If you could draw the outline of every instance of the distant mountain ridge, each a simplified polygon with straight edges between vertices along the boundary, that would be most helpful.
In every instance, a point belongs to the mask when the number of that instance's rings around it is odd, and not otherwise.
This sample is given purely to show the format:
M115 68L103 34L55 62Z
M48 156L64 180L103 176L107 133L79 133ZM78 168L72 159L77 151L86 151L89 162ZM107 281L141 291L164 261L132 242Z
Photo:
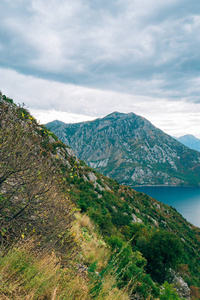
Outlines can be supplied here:
M80 159L84 160L87 164L105 175L117 180L121 183L133 186L138 185L171 185L178 186L182 185L195 186L200 186L200 153L199 153L188 148L150 123L148 120L133 113L124 114L118 112L114 112L103 118L100 118L93 121L84 122L73 124L67 124L57 121L51 122L45 125L60 138L65 144L70 145Z
M182 136L178 138L176 138L177 140L186 146L192 149L200 152L200 139L199 139L193 135L189 134Z

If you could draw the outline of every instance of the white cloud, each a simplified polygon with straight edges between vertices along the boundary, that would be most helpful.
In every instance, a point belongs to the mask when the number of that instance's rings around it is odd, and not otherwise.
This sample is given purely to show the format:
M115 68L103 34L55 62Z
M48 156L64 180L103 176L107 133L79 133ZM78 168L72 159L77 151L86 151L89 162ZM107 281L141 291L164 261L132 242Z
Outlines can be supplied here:
M183 84L173 87L173 91L181 93L181 89L187 82L188 76L192 76L195 67L191 60L199 55L199 39L198 34L200 27L198 11L194 10L195 1L178 1L167 0L160 2L154 0L132 1L131 0L103 2L84 0L77 0L73 2L64 0L41 1L37 0L27 1L18 0L14 2L2 1L0 5L1 11L6 10L6 14L1 16L0 25L3 29L0 46L4 45L1 55L0 64L20 71L25 73L69 83L74 83L99 88L108 88L130 93L136 93L130 87L132 82L139 79L153 80L154 77L161 78L171 83L177 75L181 77ZM186 79L183 74L183 67L185 72L189 73ZM162 86L163 94L168 89ZM190 65L186 69L185 64Z
M36 78L32 76L26 76L10 70L0 69L0 81L3 88L1 92L14 99L15 102L20 103L24 102L33 115L42 123L44 123L58 119L67 123L79 122L94 119L98 117L102 117L114 111L125 112L123 113L133 112L146 118L159 128L169 134L178 136L190 133L200 137L199 129L200 127L200 103L189 103L186 99L170 101L166 98L157 98L135 95L103 90L92 89L79 86L41 79Z
M77 123L85 121L90 121L95 119L97 118L85 115L71 113L69 112L57 111L53 109L51 110L43 110L45 111L37 110L33 110L35 109L31 110L32 115L37 119L40 124L45 124L52 121L57 120L62 121L66 123Z

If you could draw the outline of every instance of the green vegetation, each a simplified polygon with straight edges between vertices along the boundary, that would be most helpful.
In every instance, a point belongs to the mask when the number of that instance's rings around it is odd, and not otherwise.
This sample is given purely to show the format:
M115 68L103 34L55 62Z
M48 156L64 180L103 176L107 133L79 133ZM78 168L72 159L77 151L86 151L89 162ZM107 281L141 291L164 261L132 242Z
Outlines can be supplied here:
M160 300L178 300L180 299L178 295L178 294L173 287L173 285L168 284L170 283L165 282L163 285L164 289L165 288L163 292L162 294L161 292Z
M199 295L200 277L199 263L200 255L200 230L184 220L176 210L128 187L122 186L116 181L99 174L87 166L74 155L72 151L61 142L43 126L39 126L36 121L25 108L14 105L12 101L4 96L0 95L0 238L1 245L0 252L0 297L6 299L127 299L131 296L141 299L180 299L176 291L176 285L173 281L175 274L182 277L190 286L193 299L198 299Z
M153 233L150 237L148 241L143 238L142 240L138 241L140 251L144 254L148 262L147 267L148 273L152 274L152 279L160 283L164 283L167 278L170 279L171 275L169 270L173 269L173 270L177 267L178 263L181 263L183 256L183 246L180 241L180 239L170 232L161 230L162 231L157 231Z

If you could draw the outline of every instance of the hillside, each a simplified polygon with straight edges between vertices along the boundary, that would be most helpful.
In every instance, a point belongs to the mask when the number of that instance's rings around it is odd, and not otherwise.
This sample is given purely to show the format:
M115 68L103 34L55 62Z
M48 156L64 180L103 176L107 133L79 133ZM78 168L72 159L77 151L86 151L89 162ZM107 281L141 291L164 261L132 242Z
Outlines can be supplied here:
M25 108L15 105L12 99L0 95L0 203L0 298L5 299L114 299L161 299L199 299L200 273L199 267L200 253L200 229L195 227L184 219L176 210L128 187L120 185L118 182L98 173L77 158L72 149L68 147L44 126L40 126Z
M115 112L101 119L97 119L93 121L74 124L66 124L62 122L56 121L46 124L47 128L56 134L65 144L70 145L78 157L83 160L91 167L109 177L115 179L119 182L130 186L143 185L171 185L200 186L200 153L199 153L188 148L154 126L147 120L139 116L132 113L126 114Z
M194 150L199 151L200 151L200 139L199 139L194 136L190 134L186 135L185 135L178 138L174 138L176 139L183 144L188 147Z

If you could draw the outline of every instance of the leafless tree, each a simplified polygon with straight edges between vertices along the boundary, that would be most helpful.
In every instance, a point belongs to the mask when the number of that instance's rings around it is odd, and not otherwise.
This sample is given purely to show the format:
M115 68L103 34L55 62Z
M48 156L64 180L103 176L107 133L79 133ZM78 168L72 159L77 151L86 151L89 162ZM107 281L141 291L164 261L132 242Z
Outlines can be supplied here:
M71 221L71 217L69 201L59 188L58 182L58 174L59 164L53 158L52 154L44 149L42 145L43 138L39 133L39 128L37 124L29 114L25 117L24 110L17 106L11 105L0 99L0 239L2 243L5 242L10 243L15 238L35 235L40 236L42 241L49 241L49 243L56 243L59 241L65 242L67 234L67 229Z

